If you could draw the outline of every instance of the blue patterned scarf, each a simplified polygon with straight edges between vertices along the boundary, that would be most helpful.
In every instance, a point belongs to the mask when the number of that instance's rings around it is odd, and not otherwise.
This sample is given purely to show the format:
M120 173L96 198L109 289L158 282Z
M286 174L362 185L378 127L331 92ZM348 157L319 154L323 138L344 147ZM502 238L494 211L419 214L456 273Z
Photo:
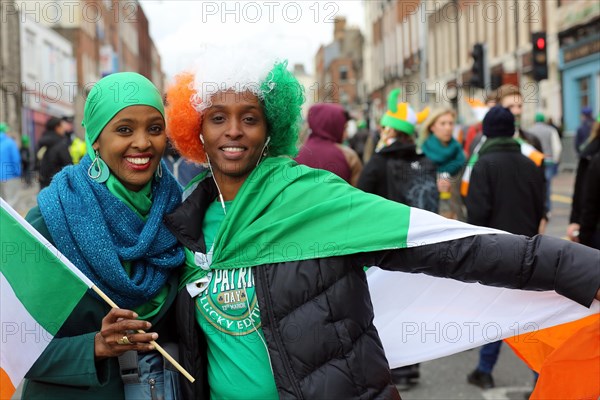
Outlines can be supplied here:
M153 203L145 222L124 203L116 198L104 185L95 182L86 175L92 160L86 155L78 165L65 168L53 178L52 184L38 194L38 204L52 238L60 251L91 280L122 308L136 307L152 299L165 284L170 274L184 262L184 250L162 222L163 216L175 209L181 202L181 188L165 167L163 176L152 183ZM122 263L131 262L130 275L126 272Z

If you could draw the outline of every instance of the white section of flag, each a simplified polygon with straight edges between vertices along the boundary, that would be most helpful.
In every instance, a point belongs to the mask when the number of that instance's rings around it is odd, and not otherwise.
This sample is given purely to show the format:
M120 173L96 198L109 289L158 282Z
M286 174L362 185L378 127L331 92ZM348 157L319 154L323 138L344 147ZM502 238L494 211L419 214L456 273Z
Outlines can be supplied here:
M373 267L367 272L369 285L375 316L374 324L377 328L391 368L418 363L450 355L491 342L522 334L524 340L536 340L534 331L583 318L600 312L600 302L594 301L590 309L559 295L555 291L539 292L491 287L473 283L467 283L420 274L386 271Z
M416 208L410 208L410 222L407 237L407 247L414 247L426 244L432 244L483 234L507 234L507 232L490 228L482 227L468 224L455 220L445 218L437 214Z
M0 364L8 375L14 387L17 387L21 380L54 337L42 327L30 314L17 297L11 286L0 272L0 290L2 294L0 308L2 320L1 346L8 351L0 351Z

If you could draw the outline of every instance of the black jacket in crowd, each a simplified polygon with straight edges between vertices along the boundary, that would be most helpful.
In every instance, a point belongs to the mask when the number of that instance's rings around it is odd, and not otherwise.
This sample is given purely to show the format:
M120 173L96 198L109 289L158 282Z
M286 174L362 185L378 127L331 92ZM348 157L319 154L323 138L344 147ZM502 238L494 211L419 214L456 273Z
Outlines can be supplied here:
M544 215L544 181L543 170L535 165L535 163L522 154L519 145L516 141L512 141L508 144L497 146L493 146L490 138L488 150L482 147L479 158L474 166L471 174L468 194L465 200L468 213L468 223L476 225L494 228L521 235L532 236L537 234L540 222Z
M504 234L473 236L426 246L361 253L344 256L260 265L252 268L263 331L280 399L400 399L398 391L392 382L385 353L373 322L374 316L368 285L363 267L376 265L384 269L423 273L466 281L478 281L490 285L535 290L552 289L586 306L590 305L600 285L600 253L592 249L551 237L537 236L533 238ZM207 342L195 316L195 301L184 288L179 293L176 306L181 364L196 378L195 384L181 379L183 399L209 399L207 369ZM202 182L177 210L165 217L165 223L178 239L192 251L206 253L202 226L207 207L217 198L217 191L211 179ZM489 248L494 248L497 257L489 257Z
M570 218L570 223L574 223L581 224L581 214L583 206L583 196L588 168L592 159L595 155L600 153L600 137L597 137L588 144L581 152L577 170Z
M586 173L584 189L581 203L582 205L580 227L580 243L600 249L600 152L597 152L589 163Z
M67 136L62 136L52 131L45 131L39 141L36 156L37 158L43 151L43 155L40 161L39 168L40 187L43 188L49 185L54 175L66 166L72 164L72 159L69 152L69 140Z
M370 160L364 167L358 182L357 188L369 193L375 194L387 199L394 200L390 195L388 188L388 161L392 159L401 159L410 162L418 160L426 165L429 170L437 170L437 166L432 161L417 153L415 144L397 141L383 148L378 152L373 154Z

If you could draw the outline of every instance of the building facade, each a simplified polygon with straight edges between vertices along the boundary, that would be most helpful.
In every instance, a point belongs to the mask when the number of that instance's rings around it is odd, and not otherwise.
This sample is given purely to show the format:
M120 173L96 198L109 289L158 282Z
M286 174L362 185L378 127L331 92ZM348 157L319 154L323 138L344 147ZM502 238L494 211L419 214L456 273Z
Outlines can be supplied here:
M22 133L30 137L32 145L35 145L45 129L45 125L49 118L56 117L73 116L75 109L73 100L77 89L77 85L72 43L54 30L38 23L31 16L23 15L21 19L20 30L21 43L23 43L21 57L22 121L23 119Z
M6 123L10 128L8 133L16 139L22 132L22 114L21 109L22 99L22 95L20 87L21 77L21 59L20 16L15 2L11 1L1 1L0 6L0 114L0 122Z
M364 89L362 77L363 71L363 36L358 28L346 26L346 18L336 16L334 24L334 40L330 44L320 47L315 57L315 67L316 85L307 88L307 96L311 96L316 102L332 102L339 103L349 110L360 108L364 97Z
M22 8L29 8L27 12L35 17L38 22L51 28L69 40L73 46L76 62L76 77L77 87L75 99L74 126L79 136L84 135L80 129L86 97L95 83L104 76L121 71L131 71L140 73L152 80L161 91L164 82L160 56L149 34L149 23L138 1L94 0L69 1L59 0L40 0L32 3L23 2Z
M564 63L562 47L568 52L568 48L589 58L573 60L591 67L597 59L597 39L590 28L599 12L595 0L515 0L508 1L486 0L401 0L363 1L365 12L365 85L375 110L393 87L403 87L404 99L418 108L426 104L435 107L454 107L464 123L471 123L474 119L466 100L472 98L483 100L492 89L506 83L516 84L522 89L525 102L522 122L526 126L533 122L534 114L540 110L557 122L564 118L566 126L570 127L569 116L573 113L568 109L561 89L568 90L563 81L565 77L574 82L579 78L569 78L564 73L577 65ZM531 35L535 32L546 32L549 78L538 83L532 78L532 50ZM486 85L483 90L470 85L472 62L471 51L476 43L484 43L486 51ZM570 14L570 23L580 28L584 24L588 25L587 33L567 40L571 28L562 28L559 22ZM589 81L578 81L583 93L598 82L591 71L587 76L592 76ZM572 22L579 15L582 23ZM594 97L590 95L589 100L593 105ZM572 99L576 94L568 94Z
M564 129L567 134L574 134L580 123L581 110L585 107L590 107L593 111L594 116L600 115L600 3L593 0L566 1L562 0L558 9L559 18L557 22L559 53L559 69L562 76L562 97L564 121Z

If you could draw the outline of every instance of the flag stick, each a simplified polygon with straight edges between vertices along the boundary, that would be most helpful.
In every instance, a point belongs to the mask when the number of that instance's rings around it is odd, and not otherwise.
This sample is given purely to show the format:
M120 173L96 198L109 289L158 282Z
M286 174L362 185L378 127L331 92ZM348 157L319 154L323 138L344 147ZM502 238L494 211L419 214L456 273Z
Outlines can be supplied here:
M170 355L157 343L153 340L150 342L162 356L166 359L181 373L193 384L196 380ZM112 307L119 309L118 305L113 302L104 292L95 285L92 285L91 288L97 294ZM142 330L138 330L137 333L147 333Z

